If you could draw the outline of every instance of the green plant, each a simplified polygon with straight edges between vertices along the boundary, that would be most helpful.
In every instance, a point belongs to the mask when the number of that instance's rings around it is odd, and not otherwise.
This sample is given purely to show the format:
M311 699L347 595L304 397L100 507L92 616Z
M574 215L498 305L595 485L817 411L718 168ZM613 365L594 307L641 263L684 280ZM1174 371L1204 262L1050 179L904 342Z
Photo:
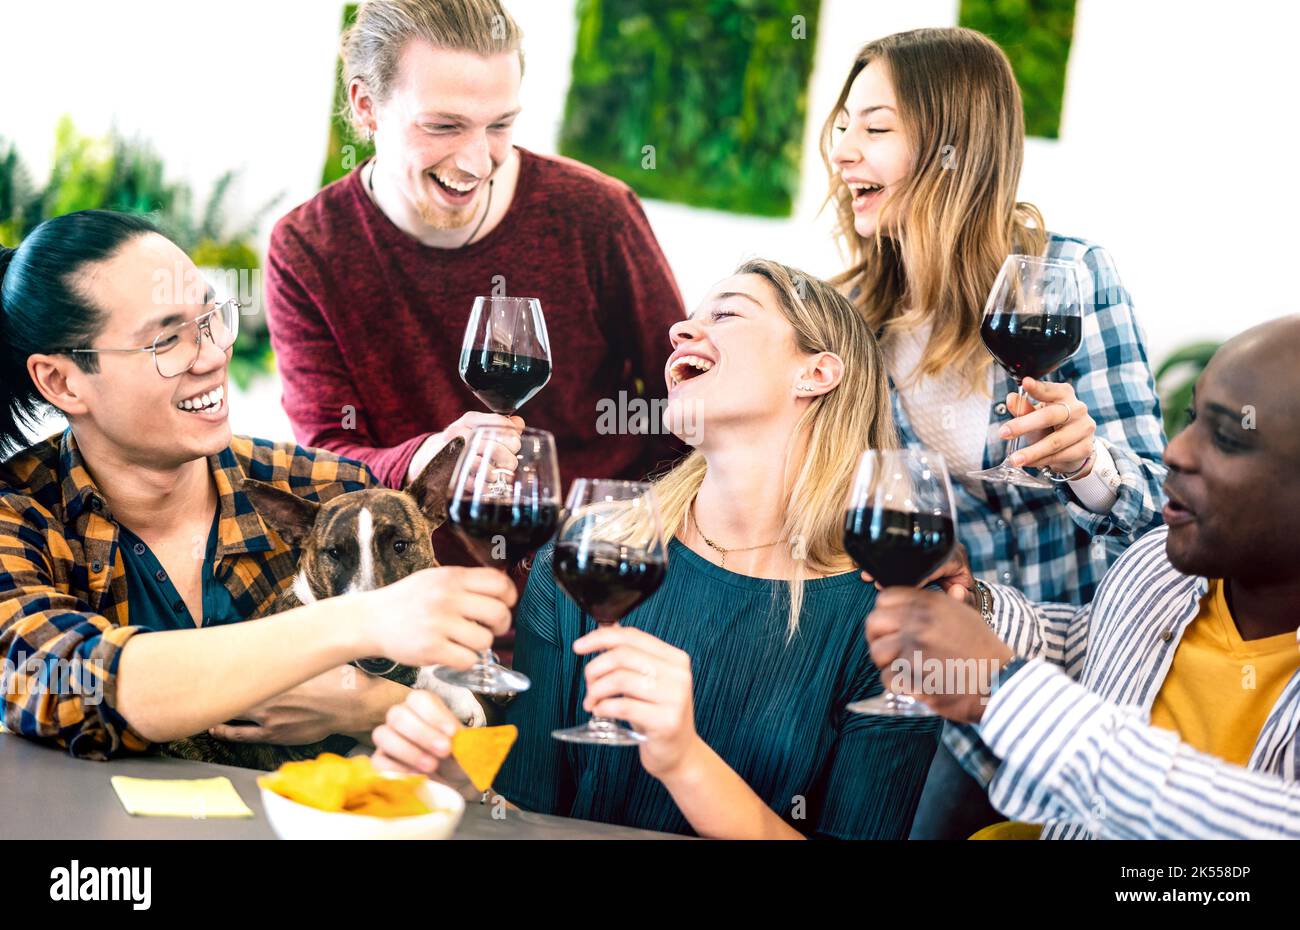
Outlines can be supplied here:
M1166 436L1172 438L1187 425L1186 411L1192 404L1193 390L1198 378L1222 343L1211 341L1205 341L1188 345L1175 351L1160 364L1155 373L1155 377L1161 398Z
M1061 115L1068 60L1072 39L1076 0L960 0L959 25L980 31L997 42L1009 58L1022 94L1026 135L1054 139L1059 137Z
M343 66L341 59L336 64L335 86L328 144L321 182L322 187L346 175L354 167L374 153L373 143L358 138L347 116L347 91L344 83ZM341 31L351 25L355 18L358 4L349 3L344 6Z
M37 191L14 146L0 144L0 243L13 247L45 219L82 209L105 209L148 215L200 268L236 269L250 282L262 261L251 243L268 213L281 199L278 195L255 211L241 226L230 226L225 201L237 174L229 171L217 180L200 213L194 214L192 193L187 185L165 181L162 159L148 142L124 137L114 130L101 138L80 134L67 116L58 121L49 182ZM231 375L242 388L258 373L273 370L273 355L263 317L258 313L241 318L241 333L232 353ZM253 295L260 305L261 293Z
M789 216L798 187L805 120L807 86L812 64L819 8L818 0L579 0L577 41L560 140L561 152L621 179L645 196L730 211L772 216Z

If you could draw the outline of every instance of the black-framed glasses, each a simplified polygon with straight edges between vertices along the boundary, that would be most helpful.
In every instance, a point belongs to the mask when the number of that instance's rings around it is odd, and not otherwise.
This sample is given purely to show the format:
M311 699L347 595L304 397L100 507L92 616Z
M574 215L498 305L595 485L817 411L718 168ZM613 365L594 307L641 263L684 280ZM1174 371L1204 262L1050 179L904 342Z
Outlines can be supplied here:
M64 350L69 354L126 353L152 352L158 373L165 378L174 378L192 369L200 352L203 335L205 331L216 347L224 351L232 347L237 335L240 310L245 306L233 297L217 304L211 309L192 320L172 326L162 331L150 345L138 348L75 348Z

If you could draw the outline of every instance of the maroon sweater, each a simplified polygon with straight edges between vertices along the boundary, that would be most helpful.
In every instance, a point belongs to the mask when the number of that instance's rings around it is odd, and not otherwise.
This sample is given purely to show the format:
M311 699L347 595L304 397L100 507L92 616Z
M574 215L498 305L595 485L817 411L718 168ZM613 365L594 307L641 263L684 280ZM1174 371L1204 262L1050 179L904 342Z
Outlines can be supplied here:
M678 448L662 436L597 433L599 399L618 403L620 390L634 398L636 379L643 380L647 399L665 396L663 368L670 350L668 328L685 315L680 293L636 196L625 184L570 159L545 157L518 148L521 164L515 197L500 224L474 244L450 251L423 246L392 224L367 196L359 167L283 217L273 229L266 268L267 320L283 384L283 402L299 442L364 461L385 485L400 488L418 444L467 411L487 409L461 381L458 369L461 342L475 296L493 294L494 276L503 275L507 294L540 297L553 352L551 382L520 411L530 426L554 433L565 487L575 476L637 478L673 458Z

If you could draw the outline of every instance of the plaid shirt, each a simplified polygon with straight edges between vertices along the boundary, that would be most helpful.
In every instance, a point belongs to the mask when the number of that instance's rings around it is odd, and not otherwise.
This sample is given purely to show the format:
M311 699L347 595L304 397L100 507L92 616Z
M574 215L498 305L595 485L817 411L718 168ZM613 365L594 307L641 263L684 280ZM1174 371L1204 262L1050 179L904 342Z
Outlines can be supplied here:
M1097 439L1109 449L1122 482L1116 503L1108 514L1095 514L1081 505L1064 484L1049 490L1030 489L1004 484L982 483L974 488L953 480L959 537L968 550L973 574L986 581L1016 587L1034 601L1088 603L1107 568L1129 544L1162 521L1165 440L1158 400L1141 329L1107 251L1084 240L1050 234L1046 256L1079 263L1082 270L1082 340L1079 350L1046 380L1070 383L1097 424ZM983 468L1003 462L1007 444L996 431L1009 416L1004 397L1017 389L1013 380L999 366L996 370ZM893 410L904 446L921 447L891 379Z
M18 453L0 465L0 653L3 657L5 727L24 736L55 742L77 757L105 759L121 751L144 751L149 745L115 710L116 671L122 648L130 637L148 628L130 625L124 560L119 550L119 532L106 501L95 486L70 429ZM212 574L230 593L241 616L252 618L266 613L292 581L299 555L268 528L240 488L245 477L273 483L310 500L324 501L340 493L379 485L365 466L323 451L237 436L225 450L207 459L219 496L219 542Z

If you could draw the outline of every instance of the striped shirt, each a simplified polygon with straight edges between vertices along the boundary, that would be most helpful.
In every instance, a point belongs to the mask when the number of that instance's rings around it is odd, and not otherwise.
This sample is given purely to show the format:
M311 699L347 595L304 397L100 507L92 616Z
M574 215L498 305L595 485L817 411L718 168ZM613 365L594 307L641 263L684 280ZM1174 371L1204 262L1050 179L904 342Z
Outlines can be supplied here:
M1015 589L994 586L994 629L1019 654L1032 659L989 699L981 724L946 726L944 740L964 767L989 788L992 805L1013 819L1044 824L1043 838L1300 838L1300 670L1292 675L1262 726L1246 768L1192 749L1173 732L1149 724L1150 710L1170 669L1183 632L1196 619L1210 580L1182 574L1168 562L1165 551L1166 527L1147 534L1116 561L1088 607L1033 603Z
M4 724L12 732L57 744L80 758L106 759L122 751L144 751L150 744L115 710L116 672L122 648L133 635L149 629L131 622L128 601L128 580L118 525L86 466L70 428L22 451L0 464L0 656L3 660ZM269 529L240 488L245 477L269 482L311 500L323 501L343 492L379 485L365 466L326 452L237 436L225 450L207 459L219 498L218 542L212 572L229 593L241 618L263 616L292 582L299 554Z
M1050 234L1046 256L1079 263L1082 289L1082 340L1079 350L1045 380L1070 383L1097 425L1097 441L1109 451L1121 481L1117 500L1108 513L1092 513L1065 485L1039 490L1003 484L953 482L960 540L967 548L973 573L986 582L1016 586L1035 601L1087 603L1108 567L1129 544L1162 521L1165 439L1158 400L1141 329L1109 254L1103 248L1081 239ZM992 467L1005 459L1007 443L996 432L1009 416L1004 397L1017 388L1005 369L995 368L982 467ZM914 448L922 445L891 378L893 411L903 444Z

